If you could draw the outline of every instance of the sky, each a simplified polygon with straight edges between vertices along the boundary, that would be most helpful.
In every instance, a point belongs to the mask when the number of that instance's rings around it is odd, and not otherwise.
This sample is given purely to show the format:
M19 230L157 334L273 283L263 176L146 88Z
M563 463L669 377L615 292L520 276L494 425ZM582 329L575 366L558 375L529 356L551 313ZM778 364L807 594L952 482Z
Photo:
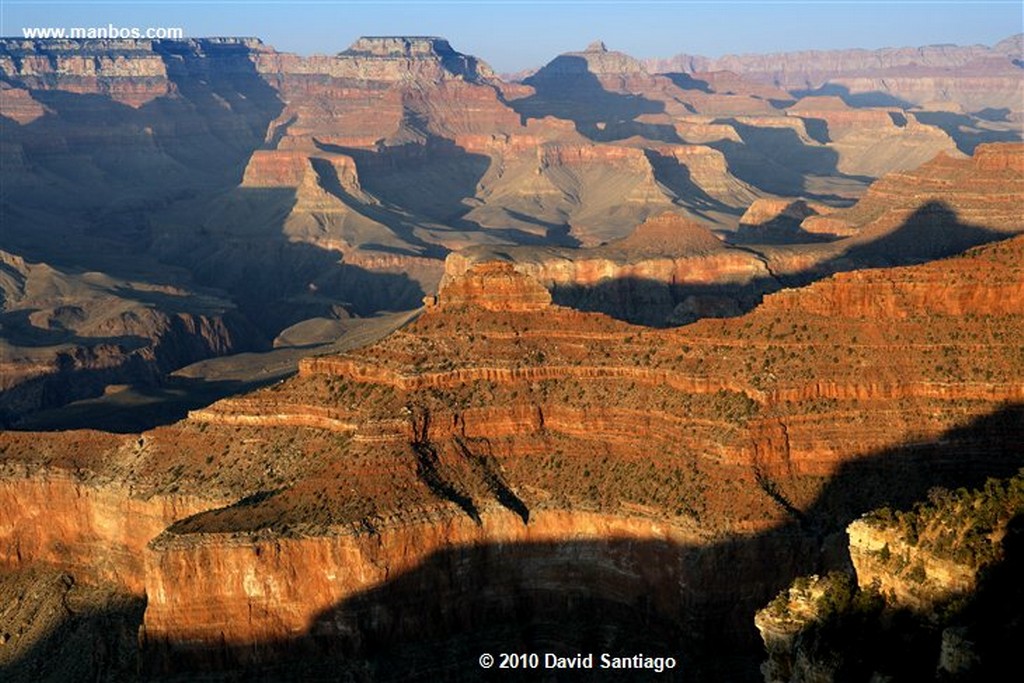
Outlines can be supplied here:
M388 0L177 0L119 0L107 1L1 0L0 5L0 35L21 37L24 27L182 27L187 38L217 35L256 36L279 50L307 55L337 53L362 35L438 35L448 38L455 49L484 59L501 73L541 66L559 53L581 49L598 38L608 46L639 58L664 57L685 53L715 57L727 54L815 49L899 47L946 43L989 45L1024 30L1024 4L1019 0L962 0L955 2L928 0L879 1L807 0L618 0L447 0L394 1Z

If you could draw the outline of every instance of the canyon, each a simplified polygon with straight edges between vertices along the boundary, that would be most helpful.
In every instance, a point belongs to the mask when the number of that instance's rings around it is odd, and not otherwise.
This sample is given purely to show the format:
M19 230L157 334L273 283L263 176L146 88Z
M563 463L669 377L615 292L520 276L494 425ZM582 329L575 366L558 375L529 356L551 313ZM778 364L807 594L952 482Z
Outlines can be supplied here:
M635 629L656 629L687 663L688 676L739 675L756 655L751 613L794 576L841 566L845 524L884 501L910 503L935 485L1004 476L1020 467L1024 383L1020 381L1024 237L1015 237L947 260L834 275L804 288L777 292L747 315L658 330L556 306L538 281L503 262L482 262L449 279L417 320L366 348L304 360L292 379L191 412L186 420L133 436L93 432L3 433L3 564L11 569L56 564L84 583L117 584L126 594L145 597L139 657L153 677L188 671L282 671L310 653L355 675L388 678L396 662L417 661L440 644L457 654L513 641L563 651L605 643L636 647ZM736 597L736 575L722 576L721 562L731 562L742 577L743 598ZM620 615L594 633L588 627L596 613ZM714 653L749 653L720 660Z
M1006 571L1002 549L965 563L957 549L1014 537L1016 508L949 547L935 540L968 516L968 487L1003 502L1024 462L1024 145L1021 141L1020 35L989 46L640 60L595 41L513 81L437 36L362 37L336 55L283 54L255 38L89 41L0 39L0 178L4 185L0 286L0 677L16 680L309 680L481 680L481 652L640 653L677 658L670 680L803 680L832 675L818 625L897 612L931 620L956 599L992 601L986 571ZM940 651L950 674L999 660L968 619L920 640L924 660ZM650 680L636 670L614 680Z
M741 64L690 61L644 62L595 42L583 50L565 53L520 81L505 81L479 58L458 52L442 37L362 38L335 55L303 57L278 51L254 38L159 40L2 40L0 50L3 180L6 187L4 257L14 271L4 277L5 387L4 423L72 401L100 397L106 386L129 384L155 390L168 372L211 356L269 349L285 329L307 320L340 320L417 307L465 249L601 248L627 238L644 221L669 212L732 241L813 241L850 231L827 217L862 196L872 180L893 172L908 172L942 151L954 159L987 143L1021 139L1007 69L1020 37L989 47L894 52L879 62L915 83L941 78L959 85L942 89L952 108L930 108L915 99L900 103L856 100L830 91L817 80L862 73L851 55L765 58L768 65L819 59L820 79L773 84ZM749 308L767 288L736 284L762 275L758 260L731 250L704 267L691 260L693 280L708 292L664 292L665 267L633 269L645 283L636 296L656 303L648 314L621 292L592 292L586 272L569 284L562 275L536 273L558 301L648 324L675 324ZM741 221L752 202L809 201L819 215L803 232L762 230ZM111 325L91 304L101 298L117 309L138 311L139 323ZM28 277L62 283L50 297L20 294ZM983 113L1009 107L1005 120ZM932 71L919 75L913 54Z

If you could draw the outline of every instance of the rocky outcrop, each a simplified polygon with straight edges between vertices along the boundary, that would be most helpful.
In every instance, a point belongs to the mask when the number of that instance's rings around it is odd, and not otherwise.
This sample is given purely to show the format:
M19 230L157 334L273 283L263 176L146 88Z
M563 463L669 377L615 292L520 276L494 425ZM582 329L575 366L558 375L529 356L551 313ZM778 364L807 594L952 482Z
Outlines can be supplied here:
M1019 531L1014 520L1024 507L1022 473L1003 481L991 479L978 491L933 489L911 512L896 512L884 507L853 522L847 530L854 576L839 574L799 578L756 615L755 623L762 636L769 659L760 667L768 683L839 680L855 671L880 676L975 680L998 670L1010 655L1004 644L1020 632L1018 606L1000 610L992 601L1013 601L1019 592L1013 585L1020 560L1017 553Z
M928 613L936 606L970 594L977 588L977 567L938 556L907 541L900 533L875 528L868 522L859 519L848 527L850 554L859 585L866 589L876 590L885 596L893 607L908 608L916 612ZM894 571L894 566L902 566L902 570Z
M465 272L443 283L434 303L427 304L442 307L470 305L493 311L535 311L542 310L551 304L551 295L539 282L515 270L511 264L506 262L478 263Z
M802 578L778 595L770 605L756 613L754 623L762 639L768 659L760 668L766 683L805 683L833 680L842 667L842 661L829 661L816 658L812 647L807 642L807 634L831 616L835 609L833 594L841 589L842 578L834 576L824 577L814 575Z
M458 79L473 82L486 82L497 79L490 67L479 59L458 52L443 38L432 36L370 36L357 39L350 47L334 56L317 56L302 58L292 55L276 53L261 55L258 65L262 73L286 73L294 75L323 75L351 81L406 82L418 81L424 83Z
M1024 145L994 144L980 145L973 155L975 167L982 172L1000 172L1007 171L1020 173L1024 171Z
M169 95L172 88L163 59L155 49L155 41L141 40L19 40L9 39L0 43L0 69L24 90L60 90L83 94L101 94L129 106L137 108L156 98ZM200 41L193 41L192 45L201 46Z

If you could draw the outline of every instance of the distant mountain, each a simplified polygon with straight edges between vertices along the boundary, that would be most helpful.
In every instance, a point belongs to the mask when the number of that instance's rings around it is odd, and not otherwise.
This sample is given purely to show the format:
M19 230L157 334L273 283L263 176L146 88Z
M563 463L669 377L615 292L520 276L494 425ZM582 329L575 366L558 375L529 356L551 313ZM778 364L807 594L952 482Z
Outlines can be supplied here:
M816 50L763 54L727 55L717 59L683 53L670 58L644 60L648 70L659 73L678 72L689 73L728 70L760 83L771 84L788 90L840 95L851 104L868 105L923 105L940 102L958 105L965 111L973 112L1004 108L1019 115L1024 99L1024 79L1021 75L1024 34L1016 34L992 46L936 45L900 48Z

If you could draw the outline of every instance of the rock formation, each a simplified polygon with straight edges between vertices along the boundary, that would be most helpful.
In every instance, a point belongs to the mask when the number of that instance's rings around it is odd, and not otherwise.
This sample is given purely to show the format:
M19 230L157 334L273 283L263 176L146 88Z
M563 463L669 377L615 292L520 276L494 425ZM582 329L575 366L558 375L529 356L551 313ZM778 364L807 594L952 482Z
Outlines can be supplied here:
M503 262L478 263L465 272L444 284L433 305L444 307L455 306L477 306L489 311L537 311L548 307L551 302L551 295L539 282L516 271L510 263Z
M800 225L806 217L829 214L833 209L826 205L802 200L766 198L757 200L751 204L740 219L736 240L765 244L780 242L792 242L797 243L809 241L807 233L801 233Z
M0 42L5 131L0 153L7 196L5 251L64 273L74 267L133 282L145 277L188 293L184 300L151 299L155 320L175 319L178 305L214 297L228 303L267 340L302 320L416 307L444 276L446 255L467 248L599 247L619 241L649 218L668 212L692 217L722 234L732 232L750 204L770 194L847 203L866 189L865 177L908 167L940 150L973 149L995 132L940 112L854 106L826 95L801 99L723 69L654 75L637 60L599 44L557 58L522 84L502 83L480 59L458 52L441 37L364 37L339 54L304 58L278 52L254 39L32 41L11 39ZM534 273L559 302L614 312L602 299L634 300L630 320L662 324L743 311L776 286L764 271L787 274L812 265L827 273L836 253L715 252L718 262L656 265L588 266L571 276ZM115 379L140 382L211 351L182 354L160 365L109 344L98 359L72 363L73 367L133 367ZM814 240L857 233L848 214L812 217L797 235ZM596 270L656 284L607 294L577 291L594 283ZM709 291L665 291L665 281L711 286ZM99 373L85 393L94 394L116 375ZM566 257L570 261L606 259L601 251ZM54 354L13 354L29 365ZM243 348L233 343L214 345L219 353ZM753 279L760 283L739 295L734 290Z
M779 86L791 90L817 90L840 93L854 102L893 104L903 101L918 105L941 100L956 102L969 111L1006 107L1019 112L1022 99L1020 78L1014 61L1021 58L1021 35L1017 34L991 47L978 45L969 46L939 45L921 47L792 52L763 55L730 55L715 59L680 54L670 59L650 60L647 67L656 72L701 72L717 70L729 70L755 81Z
M1014 233L1020 228L1018 217L1024 206L1024 180L1017 169L1024 148L1022 144L996 143L979 146L971 160L943 154L911 171L891 173L875 182L855 206L820 217L810 217L801 224L801 229L810 232L856 235L849 241L847 250L875 251L891 259L909 250L916 251L919 259L938 252L953 253L964 248L970 241ZM925 235L931 237L930 249L918 244Z
M474 247L448 255L444 277L456 277L474 263L495 259L512 260L517 270L536 279L553 293L556 304L604 312L619 318L648 325L684 324L700 318L734 316L758 304L765 293L806 283L832 273L882 265L913 263L955 254L969 247L1020 232L1019 216L1024 210L1024 186L1018 168L1024 145L1001 143L980 145L971 159L941 155L912 171L892 173L873 183L863 198L854 206L841 210L805 200L762 199L753 203L741 220L741 230L720 240L707 227L677 214L666 213L641 223L630 236L587 249L521 247Z
M755 617L769 657L761 669L768 683L839 680L852 674L917 678L984 679L1008 664L1012 653L1009 643L1020 636L1020 588L1013 585L1020 568L1018 518L1024 507L1024 471L1006 481L992 480L976 491L935 489L911 511L875 510L847 528L854 578L841 574L800 578Z
M433 37L366 37L337 55L300 58L249 40L0 42L4 232L0 418L14 423L32 410L130 384L153 386L186 362L278 342L296 347L311 327L327 338L354 317L427 304L403 329L338 348L289 349L296 375L195 409L185 419L138 434L0 431L0 593L38 592L40 603L10 602L12 671L67 673L59 638L103 648L87 676L261 676L285 668L297 677L403 678L403 665L447 652L424 676L446 677L465 666L459 653L493 651L506 643L567 653L589 650L683 652L689 677L725 681L748 675L759 658L752 612L797 576L843 568L841 534L853 519L882 504L908 505L936 485L970 485L1020 468L1024 262L1021 144L981 144L1004 129L967 114L789 92L750 80L741 69L657 73L599 43L557 58L521 84L502 83L484 63ZM969 634L949 630L943 657L949 671L970 662ZM936 591L911 591L898 571L888 585L909 603L932 600ZM810 603L836 592L814 583L790 597ZM26 625L44 608L52 639ZM892 547L915 564L921 553L893 537ZM754 245L784 219L787 238ZM905 166L938 150L947 151L917 169ZM642 328L593 311L662 327Z
M1022 310L985 297L989 282L965 274L1002 273L1003 300L1020 297L1024 243L1019 237L949 260L870 274L912 294L918 282L944 281L943 300L965 304L938 308L928 297L897 297L899 306L872 307L872 279L843 276L768 297L764 305L741 318L702 321L676 330L652 330L549 305L543 288L505 263L483 263L450 280L416 322L368 348L303 361L297 378L196 411L185 421L138 435L3 433L2 561L9 568L40 562L66 567L82 582L115 581L131 594L147 596L141 657L152 674L211 669L258 671L314 649L326 666L388 671L385 660L420 657L453 639L479 648L521 637L508 605L529 605L528 627L557 633L556 648L586 647L590 637L581 627L600 613L614 644L636 646L630 633L662 633L656 648L682 648L695 672L724 677L715 648L752 654L749 625L754 606L801 572L835 568L824 540L880 500L903 503L944 481L969 481L1019 465L1020 414L999 407L1024 400L1017 339L1024 329ZM689 248L716 251L708 236L666 217L640 231L640 240L671 239L679 230ZM735 577L741 576L749 597L736 601ZM653 596L649 611L635 611L643 595ZM735 564L728 578L718 569L727 557ZM53 522L33 523L46 508ZM715 632L714 647L699 637Z

